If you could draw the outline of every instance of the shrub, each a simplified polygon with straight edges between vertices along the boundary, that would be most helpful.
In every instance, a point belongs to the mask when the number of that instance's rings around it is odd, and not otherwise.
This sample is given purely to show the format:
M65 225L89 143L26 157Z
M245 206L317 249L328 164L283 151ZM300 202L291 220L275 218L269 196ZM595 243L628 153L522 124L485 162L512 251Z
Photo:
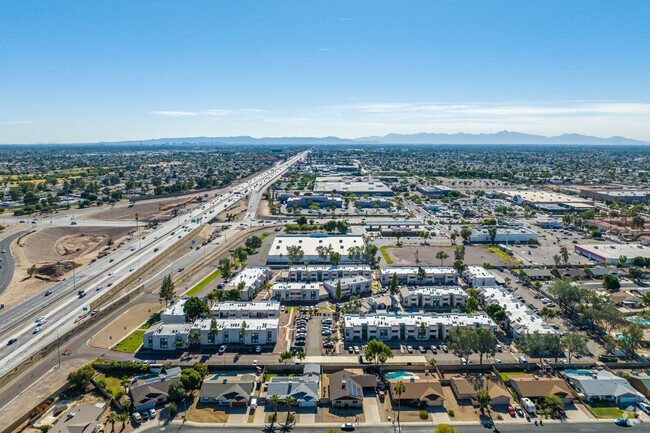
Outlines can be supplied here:
M497 414L495 418L496 419L500 421L501 420L503 420L503 418L501 414Z
M170 416L172 416L173 417L177 412L178 411L176 403L172 402L168 405Z
M125 392L123 388L119 388L118 390L117 388L113 394L113 398L117 401L119 401L125 394Z
M423 420L427 420L429 415L429 413L425 410L421 410L419 413L419 417Z
M52 425L43 425L38 428L40 429L42 433L47 433L52 427Z
M269 423L270 422L275 422L277 419L277 414L275 413L273 413L269 415L267 419Z
M106 389L106 387L107 385L105 380L104 379L100 379L96 381L97 386L101 388L102 389Z
M454 417L455 415L454 410L450 410L452 409L448 410L448 414L450 417Z

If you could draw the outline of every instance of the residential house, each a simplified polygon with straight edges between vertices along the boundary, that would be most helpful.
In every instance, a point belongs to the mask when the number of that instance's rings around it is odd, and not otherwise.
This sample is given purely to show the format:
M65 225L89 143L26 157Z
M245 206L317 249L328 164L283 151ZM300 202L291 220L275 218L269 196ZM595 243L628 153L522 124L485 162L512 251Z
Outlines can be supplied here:
M55 422L50 431L53 433L93 433L98 428L100 417L105 407L104 402L96 405L86 404L81 404L73 407L68 410L67 414L61 417Z
M487 378L485 375L477 374L468 374L466 375L458 375L450 377L450 386L458 400L471 400L473 405L477 405L476 397L477 393L480 389L487 389L491 398L490 404L493 406L498 405L510 405L511 395L500 379L496 376Z
M245 374L240 376L218 376L204 380L200 390L199 397L200 401L204 403L214 403L221 405L232 407L245 407L249 402L255 388L256 378L256 374Z
M632 386L638 391L642 393L646 397L650 398L650 376L642 376L636 375L634 376L630 376L629 381Z
M607 370L601 370L590 374L578 373L567 373L566 377L570 384L578 391L578 395L580 399L592 402L607 401L614 402L618 404L633 403L644 400L643 395L634 389L630 383L625 379Z
M402 407L409 404L422 404L428 406L442 406L445 400L441 382L432 376L410 376L409 378L401 379L389 379L389 384L392 400L395 405L401 400ZM401 381L404 386L404 391L398 396L395 392L395 385Z
M346 408L350 407L357 408L362 408L364 392L376 391L378 381L376 375L366 374L358 374L345 370L341 370L337 372L329 375L329 399L333 407L340 408Z
M320 367L314 364L308 364L304 367L302 376L279 376L271 377L267 386L267 398L276 395L282 400L289 396L295 399L300 407L315 407L319 401L320 373Z
M540 399L548 395L555 395L561 398L564 404L568 404L572 402L574 394L568 384L559 377L551 376L541 376L530 374L517 374L509 376L509 385L513 388L520 398L528 398L532 400Z

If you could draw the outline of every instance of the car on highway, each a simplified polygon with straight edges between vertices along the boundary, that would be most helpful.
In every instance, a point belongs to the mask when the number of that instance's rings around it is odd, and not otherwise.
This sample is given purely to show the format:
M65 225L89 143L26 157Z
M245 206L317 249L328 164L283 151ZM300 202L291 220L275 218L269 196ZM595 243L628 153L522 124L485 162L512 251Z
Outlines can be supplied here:
M42 327L38 327L34 328L34 329L32 333L35 334L41 331L42 329Z
M108 282L107 287L111 287L113 284L114 283L109 283Z
M13 339L8 340L7 344L8 346L13 344L18 340L15 338L11 338Z
M42 319L36 323L38 324L36 325L40 326L44 325L47 321L44 317L43 319Z
M107 275L108 277L109 275L109 277L113 275L113 272L109 272Z
M615 424L619 426L628 427L630 427L632 424L630 420L631 419L623 418L619 418L615 420Z
M2 253L6 253L6 250L4 249L3 248Z
M40 316L36 318L34 322L37 323L42 320L46 318L44 316Z
M53 293L51 292L53 291L48 290L49 291L46 291L44 296L48 296Z
M97 286L96 291L98 291L102 290L103 286Z
M109 263L115 262L114 261L114 260L112 257L109 261Z

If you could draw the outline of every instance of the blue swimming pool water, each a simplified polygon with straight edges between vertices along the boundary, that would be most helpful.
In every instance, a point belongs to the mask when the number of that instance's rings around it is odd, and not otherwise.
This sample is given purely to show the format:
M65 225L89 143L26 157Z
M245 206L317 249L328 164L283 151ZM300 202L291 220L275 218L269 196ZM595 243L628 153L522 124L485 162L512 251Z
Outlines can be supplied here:
M646 325L650 324L650 320L646 320L634 318L629 318L626 320L633 322L642 324L646 324Z
M233 377L238 375L240 373L236 371L224 371L222 372L218 372L211 378L208 380L220 380L218 379L225 377L223 376Z
M395 371L397 372L392 372L385 375L389 379L402 379L410 377L415 375L411 373L400 371Z
M586 375L590 375L592 374L590 371L586 370L565 370L565 373L568 374Z

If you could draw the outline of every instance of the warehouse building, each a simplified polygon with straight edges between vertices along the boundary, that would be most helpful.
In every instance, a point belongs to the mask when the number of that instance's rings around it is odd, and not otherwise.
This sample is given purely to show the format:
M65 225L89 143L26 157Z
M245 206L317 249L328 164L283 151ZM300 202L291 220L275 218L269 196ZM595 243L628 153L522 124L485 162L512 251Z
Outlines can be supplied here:
M323 194L336 193L341 195L352 194L359 196L367 195L371 197L376 196L391 196L395 193L382 182L376 179L362 180L345 179L341 180L320 180L315 183L313 192L316 194Z
M268 254L267 263L276 265L289 263L290 259L287 248L291 246L296 246L300 248L305 256L299 261L302 262L308 259L310 264L329 263L329 257L325 258L321 258L318 253L318 247L322 247L329 248L333 251L341 254L341 259L340 263L350 263L354 262L348 256L348 250L353 247L365 247L363 236L353 235L330 235L323 233L315 233L308 235L282 235L276 236Z
M450 267L428 267L430 266L421 267L426 274L425 278L419 278L418 273L420 267L387 267L380 269L381 283L386 286L390 285L394 274L395 274L399 285L442 285L457 284L458 278L458 274L456 270Z
M526 243L529 239L533 239L536 243L538 241L538 237L537 233L529 229L521 227L498 226L500 227L496 227L497 231L494 239L493 240L489 232L489 227L474 227L470 236L470 243L502 243L509 244L517 242L522 243Z
M428 197L433 198L440 199L445 197L451 190L447 188L440 186L417 186L416 191Z
M378 313L365 315L344 315L344 339L349 342L361 341L365 342L374 339L385 341L407 341L411 340L422 341L436 339L447 339L450 330L456 327L467 328L485 328L495 333L497 326L485 313L461 314L452 313L436 315L414 313L394 314Z
M343 199L339 197L327 196L322 196L300 196L288 197L286 200L286 207L288 208L296 206L303 208L309 208L311 205L316 204L321 208L328 208L332 206L338 208L342 208L343 204Z
M603 263L616 264L621 256L626 256L626 264L631 264L635 257L650 258L650 247L638 244L599 244L597 245L575 245L573 250L577 253L597 262Z

